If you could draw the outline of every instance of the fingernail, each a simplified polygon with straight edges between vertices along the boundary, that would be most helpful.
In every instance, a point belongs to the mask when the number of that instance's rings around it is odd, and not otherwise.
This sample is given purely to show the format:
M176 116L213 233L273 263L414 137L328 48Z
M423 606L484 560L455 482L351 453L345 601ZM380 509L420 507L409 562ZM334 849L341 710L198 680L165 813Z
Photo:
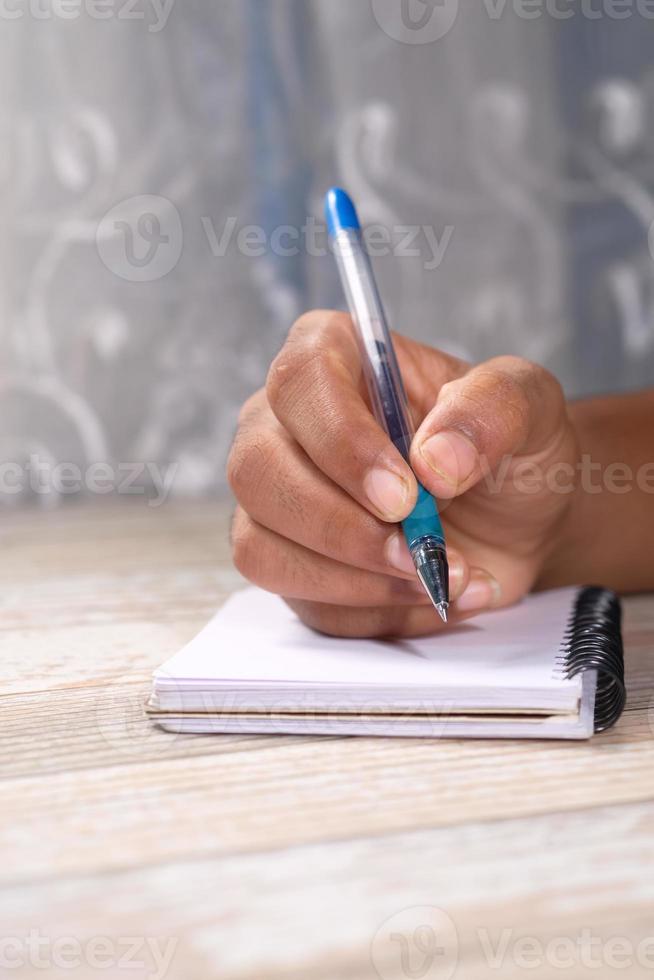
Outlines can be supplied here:
M496 579L486 571L475 569L471 573L467 587L461 596L456 602L457 609L464 612L475 611L492 608L499 603L501 592L500 586Z
M364 489L371 503L383 518L389 521L397 521L406 516L406 506L408 498L409 489L406 483L398 474L386 469L377 468L368 472L364 480Z
M456 487L464 483L472 473L478 461L478 453L472 442L460 433L450 430L446 430L433 435L420 445L419 450L426 462L433 471L450 485Z
M399 531L388 538L385 547L385 558L388 565L404 573L415 574L415 567L405 540L403 536Z
M464 565L463 560L459 554L451 549L448 550L449 582L449 591L451 597L455 596L460 590L464 577Z

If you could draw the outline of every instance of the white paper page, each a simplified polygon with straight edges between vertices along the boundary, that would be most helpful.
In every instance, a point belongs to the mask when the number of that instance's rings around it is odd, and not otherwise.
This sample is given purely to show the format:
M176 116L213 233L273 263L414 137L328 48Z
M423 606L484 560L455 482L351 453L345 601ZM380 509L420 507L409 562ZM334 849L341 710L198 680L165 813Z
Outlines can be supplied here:
M364 688L368 693L385 689L454 691L487 690L492 692L518 690L556 694L561 704L572 705L581 690L581 679L565 680L554 676L553 669L577 589L569 588L537 594L510 609L485 614L452 629L430 637L415 640L389 641L338 639L320 635L304 627L280 598L253 588L235 594L200 633L155 673L155 689L163 693L169 686L180 690L269 689Z
M204 734L228 733L239 734L359 735L368 736L438 738L484 738L589 739L593 733L593 714L597 676L593 670L583 674L580 711L570 714L552 714L539 717L525 715L512 717L468 716L460 715L418 716L407 714L398 717L318 715L293 715L277 716L264 712L247 716L225 712L217 714L182 714L166 713L156 717L157 722L168 731Z

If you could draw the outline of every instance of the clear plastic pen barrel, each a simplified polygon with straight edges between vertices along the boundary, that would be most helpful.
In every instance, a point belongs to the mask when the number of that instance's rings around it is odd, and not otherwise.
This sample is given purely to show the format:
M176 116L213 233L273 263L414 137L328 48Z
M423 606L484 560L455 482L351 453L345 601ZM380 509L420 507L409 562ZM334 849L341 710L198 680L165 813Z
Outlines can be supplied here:
M358 229L348 228L339 230L332 239L336 258L350 311L355 322L362 355L362 363L372 407L376 417L407 463L414 429L403 383L387 323L368 257ZM419 484L418 500L414 509L401 525L418 574L426 590L444 619L448 603L448 572L443 528L434 498Z

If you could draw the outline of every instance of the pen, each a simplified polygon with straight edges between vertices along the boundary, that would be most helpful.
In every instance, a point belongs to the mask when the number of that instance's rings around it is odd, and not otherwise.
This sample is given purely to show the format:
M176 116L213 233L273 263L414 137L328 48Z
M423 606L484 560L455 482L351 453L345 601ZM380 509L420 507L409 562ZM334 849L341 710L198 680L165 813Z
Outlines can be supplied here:
M333 187L326 195L325 208L328 230L348 306L356 327L364 374L375 416L407 463L414 430L404 387L390 333L368 255L364 246L357 214L353 202L344 190ZM448 567L444 533L436 503L432 495L418 481L418 499L413 511L402 523L402 529L420 581L443 621L447 622L449 599Z

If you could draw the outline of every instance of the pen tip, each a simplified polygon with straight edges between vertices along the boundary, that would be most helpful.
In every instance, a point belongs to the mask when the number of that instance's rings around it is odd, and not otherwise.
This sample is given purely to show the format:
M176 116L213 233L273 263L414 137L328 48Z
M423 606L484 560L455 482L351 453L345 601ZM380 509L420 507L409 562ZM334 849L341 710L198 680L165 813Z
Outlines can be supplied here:
M440 616L444 623L447 623L447 610L448 606L446 602L441 602L436 605L436 608Z

